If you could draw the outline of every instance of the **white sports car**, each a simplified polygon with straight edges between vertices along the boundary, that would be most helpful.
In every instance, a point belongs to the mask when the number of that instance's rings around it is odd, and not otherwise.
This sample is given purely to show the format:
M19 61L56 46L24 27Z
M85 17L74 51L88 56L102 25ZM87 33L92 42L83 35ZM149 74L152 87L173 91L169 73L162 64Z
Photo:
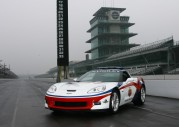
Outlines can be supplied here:
M136 105L143 105L145 101L146 91L144 80L140 77L134 78L129 75L128 72L121 68L117 67L102 67L97 69L90 71L83 75L75 81L73 82L67 82L57 83L51 86L48 90L45 96L45 107L49 109L54 111L59 110L93 110L108 109L110 112L115 113L119 110L119 106L132 102Z

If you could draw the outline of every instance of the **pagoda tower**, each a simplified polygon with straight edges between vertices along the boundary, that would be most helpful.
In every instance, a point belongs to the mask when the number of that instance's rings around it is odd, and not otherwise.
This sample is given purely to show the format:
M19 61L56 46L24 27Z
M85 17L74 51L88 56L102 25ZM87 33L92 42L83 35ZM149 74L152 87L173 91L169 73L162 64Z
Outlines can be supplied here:
M125 10L127 9L123 8L114 8L106 7L102 7L92 16L94 16L90 21L91 28L86 32L92 33L91 34L91 39L85 42L87 43L91 43L91 49L85 52L86 53L91 53L91 59L98 59L105 58L114 54L122 52L128 50L133 47L136 46L138 46L138 44L129 44L129 38L134 36L138 34L136 33L130 33L129 31L129 27L133 25L134 25L134 23L130 23L129 20L129 16L121 16L121 13Z

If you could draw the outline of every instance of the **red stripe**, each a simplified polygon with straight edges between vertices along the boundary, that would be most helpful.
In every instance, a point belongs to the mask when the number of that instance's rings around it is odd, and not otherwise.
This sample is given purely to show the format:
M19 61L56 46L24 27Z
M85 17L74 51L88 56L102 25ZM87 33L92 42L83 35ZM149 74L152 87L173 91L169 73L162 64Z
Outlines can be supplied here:
M119 90L121 90L127 87L131 86L135 86L137 90L140 90L141 88L142 87L138 84L134 82L130 82L130 83L126 85L119 88Z
M46 103L47 103L49 108L52 109L71 110L90 110L93 106L93 102L97 102L106 97L112 94L109 94L105 95L96 97L88 98L61 98L53 97L45 96ZM88 104L84 107L69 107L55 106L54 103L55 101L66 102L85 102Z

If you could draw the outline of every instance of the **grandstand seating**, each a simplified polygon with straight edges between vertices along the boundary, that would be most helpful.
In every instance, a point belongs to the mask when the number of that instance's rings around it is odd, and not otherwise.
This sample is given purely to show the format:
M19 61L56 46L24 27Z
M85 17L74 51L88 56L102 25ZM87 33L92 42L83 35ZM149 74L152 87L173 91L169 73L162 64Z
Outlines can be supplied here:
M115 54L106 58L97 59L91 60L86 60L78 62L75 63L70 65L70 67L75 76L78 76L92 69L94 69L100 67L118 66L123 67L132 75L141 75L154 74L158 74L171 73L171 74L175 73L179 73L179 41L174 43L173 38L174 37L170 37L165 39L151 43L131 48L130 50ZM53 69L48 72L55 71L57 71L57 69ZM174 69L175 68L176 68L178 69ZM174 70L172 71L173 68Z
M155 71L156 70L160 68L160 66L150 66L152 67L148 66L150 67L144 66L142 67L137 67L129 69L125 69L132 75L145 75L151 73L156 74L154 73Z
M159 48L163 46L167 46L165 45L171 42L169 41L173 42L170 40L173 40L173 37L169 37L169 38L154 42L139 46L134 47L127 51L113 55L108 58L109 59L114 59L112 58L127 56L132 54L139 53L146 51L155 49Z
M179 68L176 68L168 72L170 74L179 74Z

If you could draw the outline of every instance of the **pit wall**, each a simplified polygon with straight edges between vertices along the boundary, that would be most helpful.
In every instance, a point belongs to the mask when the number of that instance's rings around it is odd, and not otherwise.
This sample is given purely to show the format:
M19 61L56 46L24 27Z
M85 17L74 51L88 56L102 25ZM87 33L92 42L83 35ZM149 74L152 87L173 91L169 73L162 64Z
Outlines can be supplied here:
M147 94L147 95L156 96L171 98L179 99L179 80L173 80L169 79L171 80L145 80L145 83L147 91L146 90Z
M145 76L139 76L140 77L141 77L146 80L179 80L179 75L147 75ZM134 77L138 77L138 76L134 76Z

